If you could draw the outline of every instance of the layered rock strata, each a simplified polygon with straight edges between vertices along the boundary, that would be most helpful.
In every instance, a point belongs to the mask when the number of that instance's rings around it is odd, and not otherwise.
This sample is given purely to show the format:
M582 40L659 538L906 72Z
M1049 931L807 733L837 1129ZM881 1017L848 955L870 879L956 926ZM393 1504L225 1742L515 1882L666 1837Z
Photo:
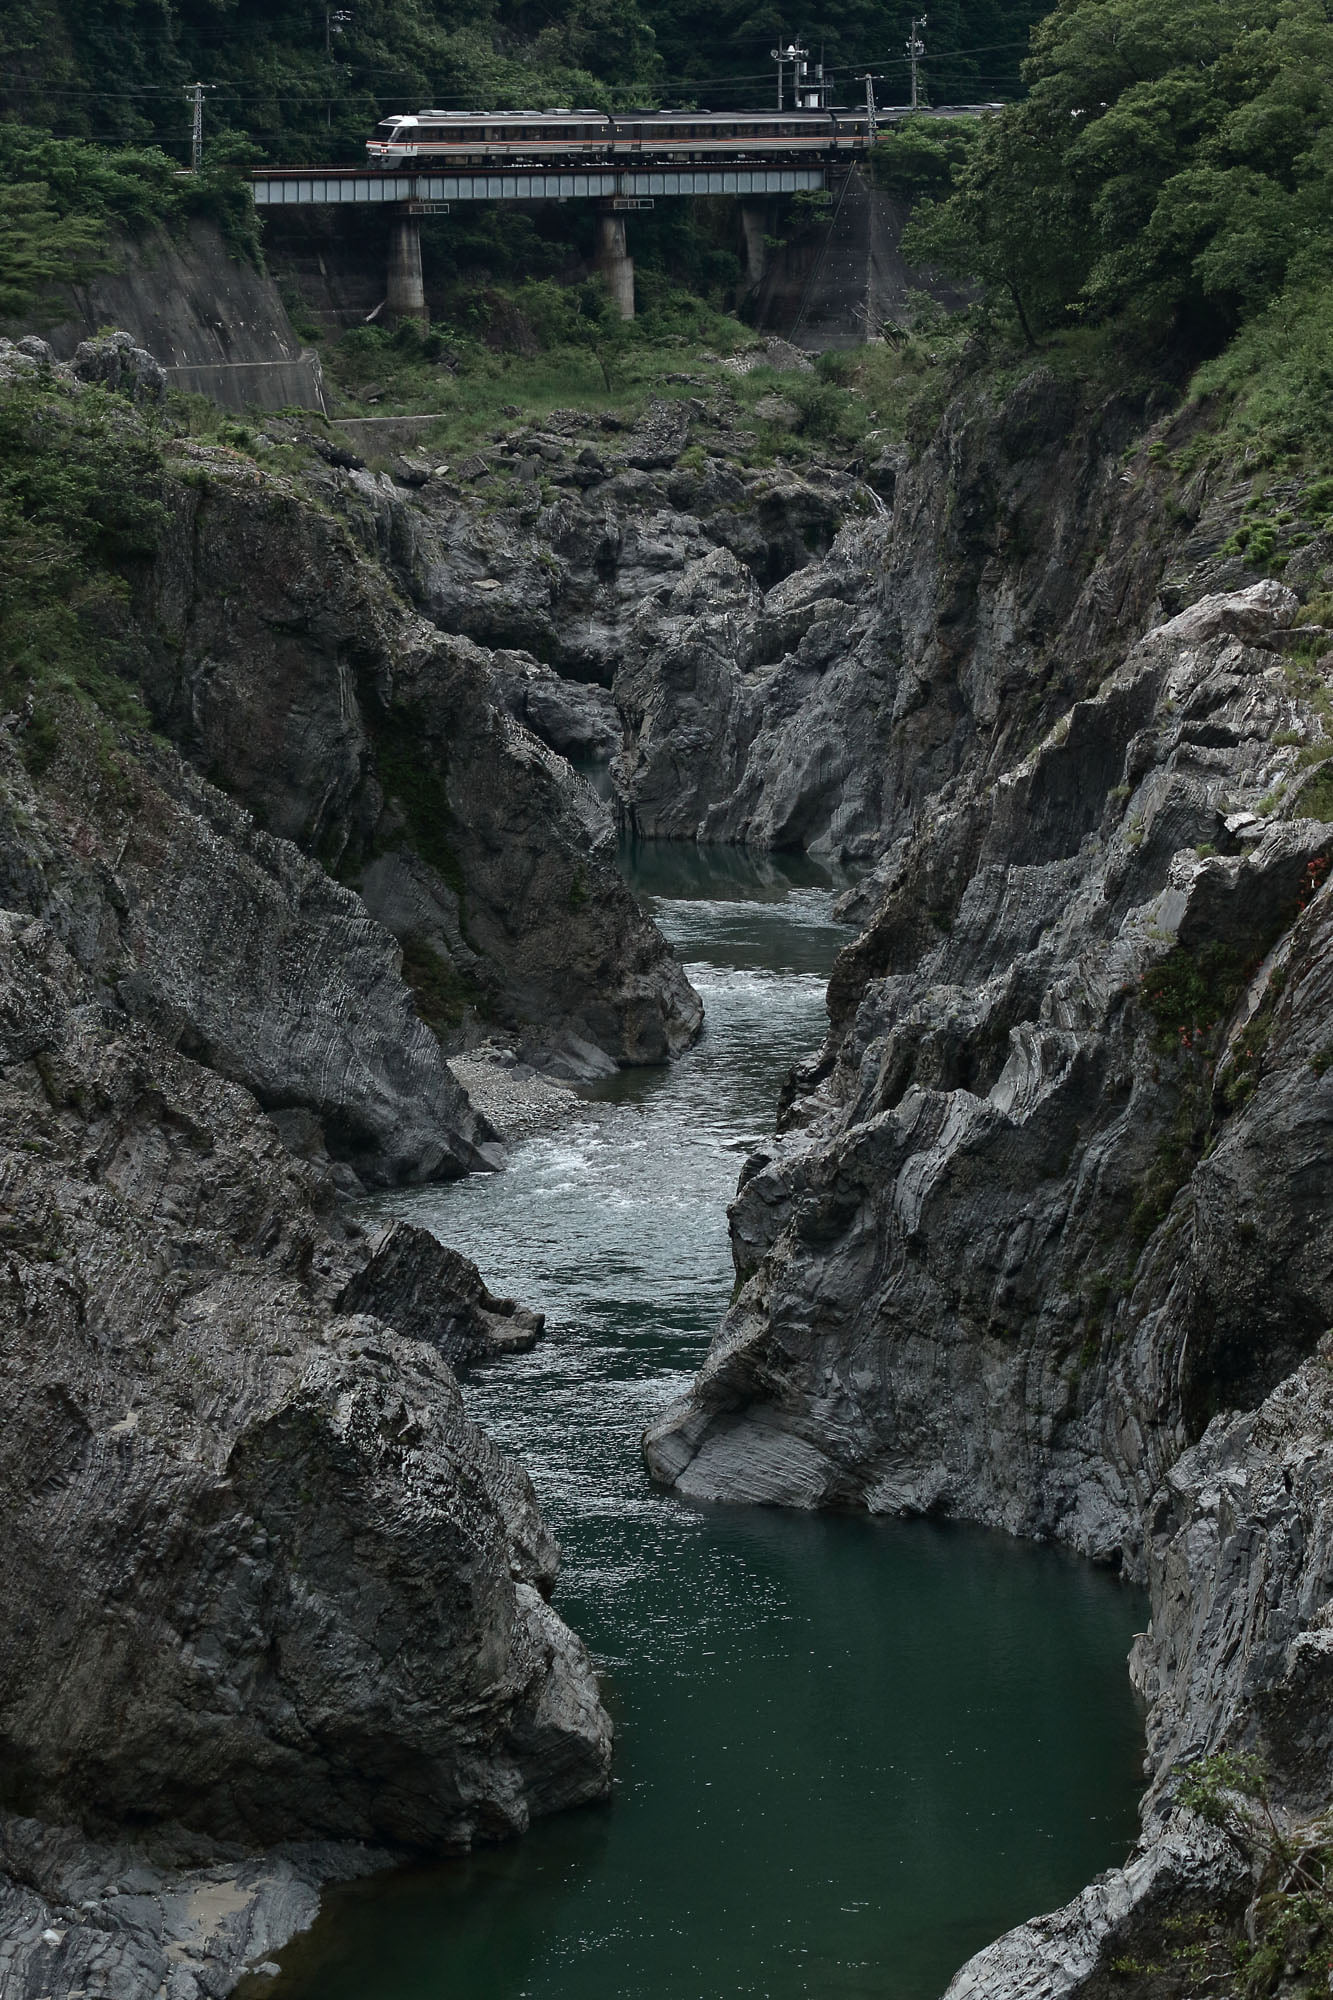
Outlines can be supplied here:
M497 1321L530 1336L535 1326L489 1295L467 1262L401 1224L375 1240L338 1216L330 1177L294 1159L248 1092L169 1048L156 1032L108 1011L46 923L8 911L0 915L4 1249L3 1594L7 1612L0 1648L0 1732L8 1807L99 1834L181 1828L250 1853L284 1841L337 1840L432 1852L523 1829L532 1814L602 1795L611 1738L585 1651L545 1604L557 1557L524 1475L467 1422L447 1359L494 1351ZM71 1935L71 1964L89 1946Z
M1168 556L1161 496L1144 483L1137 513L1126 511L1121 454L1143 430L1143 406L1116 397L1088 409L1073 388L1039 367L1007 398L963 397L918 456L874 441L858 453L827 448L827 463L745 465L757 442L720 369L711 394L651 405L633 428L570 410L506 434L458 467L403 469L400 478L332 464L323 478L331 500L437 627L501 649L509 702L551 743L600 756L619 732L611 770L622 824L639 835L803 849L843 862L873 860L910 827L914 813L1000 736L1015 744L1048 706L1053 718L1095 664L1098 678L1127 631L1141 630ZM586 682L611 688L616 717L584 693Z
M1150 1585L1154 1614L1133 1666L1149 1702L1149 1794L1140 1856L1061 1915L984 1953L951 1990L961 1996L1092 1993L1154 1924L1239 1896L1249 1876L1235 1848L1177 1804L1180 1768L1223 1747L1262 1754L1277 1812L1306 1813L1333 1794L1324 1669L1330 1605L1326 1423L1333 1266L1326 1230L1333 1148L1330 759L1324 680L1333 632L1300 623L1297 592L1271 581L1206 597L1157 625L1022 757L995 772L975 768L939 794L855 898L869 921L834 969L828 1047L793 1085L779 1137L747 1165L730 1218L740 1293L692 1390L646 1440L653 1473L695 1497L951 1514L1070 1544Z

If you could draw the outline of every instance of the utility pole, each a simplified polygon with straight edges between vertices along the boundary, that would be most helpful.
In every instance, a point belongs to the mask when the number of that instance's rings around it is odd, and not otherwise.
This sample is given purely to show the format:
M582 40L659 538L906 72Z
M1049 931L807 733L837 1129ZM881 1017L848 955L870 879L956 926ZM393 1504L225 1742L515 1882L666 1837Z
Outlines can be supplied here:
M325 9L326 48L326 59L332 60L333 36L344 34L353 17L350 9L332 8L326 4ZM332 97L326 102L326 127L331 130L332 118Z
M189 86L184 86L184 93L193 106L192 137L192 167L195 174L200 173L202 162L203 138L203 96L205 91L217 88L198 81Z
M808 49L797 40L788 46L788 58L793 64L793 76L795 107L801 111L817 107L811 101L813 95L809 81Z
M777 108L780 113L785 108L784 101L784 66L786 59L786 52L780 40L779 45L770 52L771 59L777 63Z
M906 45L910 68L910 108L915 111L919 104L918 81L918 59L925 54L925 45L918 32L926 27L927 16L912 19L909 37Z
M877 110L873 87L875 77L867 71L863 78L865 85L867 129L867 143L874 144L877 138Z

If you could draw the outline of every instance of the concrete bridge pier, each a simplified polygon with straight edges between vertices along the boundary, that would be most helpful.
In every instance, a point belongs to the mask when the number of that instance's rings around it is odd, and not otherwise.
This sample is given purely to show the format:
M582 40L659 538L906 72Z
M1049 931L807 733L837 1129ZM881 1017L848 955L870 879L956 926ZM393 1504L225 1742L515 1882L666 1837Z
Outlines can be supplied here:
M631 321L635 315L633 262L627 251L626 223L623 215L608 210L598 212L595 267L605 278L622 320Z
M419 217L405 213L392 216L384 318L390 323L410 317L426 324L427 315L422 266Z

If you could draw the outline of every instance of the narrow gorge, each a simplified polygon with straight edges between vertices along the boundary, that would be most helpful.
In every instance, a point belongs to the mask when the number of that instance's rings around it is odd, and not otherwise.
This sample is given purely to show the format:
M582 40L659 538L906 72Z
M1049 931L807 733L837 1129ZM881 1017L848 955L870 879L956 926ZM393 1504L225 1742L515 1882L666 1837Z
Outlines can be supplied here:
M466 1855L611 1791L614 1703L628 1772L643 1767L645 1714L684 1737L722 1654L744 1653L747 1592L820 1649L847 1593L866 1650L829 1673L879 1730L877 1578L900 1608L953 1576L952 1649L995 1656L1004 1769L985 1811L1025 1798L1063 1866L1021 1855L962 1904L946 1872L986 1869L900 1822L934 1926L909 1977L956 2000L1188 1993L1243 1935L1254 1862L1187 1776L1200 1759L1261 1757L1269 1812L1300 1828L1328 1804L1329 1456L1329 911L1333 529L1308 482L1269 483L1258 541L1251 472L1209 446L1209 407L1026 354L1013 366L961 365L931 423L763 463L735 365L712 356L638 410L551 409L450 465L408 448L379 460L313 416L266 415L228 441L174 417L153 358L112 334L61 365L36 338L0 345L0 421L22 473L0 736L5 1443L0 1662L0 1978L18 2000L315 1992L370 1991L389 1865ZM827 1914L821 1969L743 1958L712 1976L644 1925L619 1959L569 1960L553 1995L717 1976L720 1991L887 1993L906 1902L857 1957L861 1878ZM540 1858L631 1894L649 1848L698 1840L681 1798L661 1829L624 1797L501 1850L529 1930ZM465 1903L503 1912L474 1856L429 1951L490 1976ZM717 1647L671 1651L671 1621L704 1633L671 1538L713 1551ZM791 1632L726 1691L734 1722L794 1666ZM1142 1609L1130 1670L1147 1719L1147 1793L1129 1862L1138 1724L1119 1658ZM860 1807L869 1839L894 1755L878 1735ZM635 1209L623 1235L594 1235L577 1204ZM810 364L780 343L749 357L797 380ZM828 1594L772 1581L828 1568ZM559 1199L562 1256L537 1254ZM930 1692L882 1670L904 1707Z

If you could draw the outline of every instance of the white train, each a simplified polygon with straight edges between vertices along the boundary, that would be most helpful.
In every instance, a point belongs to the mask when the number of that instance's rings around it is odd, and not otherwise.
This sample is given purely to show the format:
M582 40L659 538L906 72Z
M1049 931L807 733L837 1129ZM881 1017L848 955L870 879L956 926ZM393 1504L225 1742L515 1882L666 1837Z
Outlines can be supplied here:
M677 165L723 161L826 160L863 152L867 141L867 114L863 110L692 112L565 110L498 112L453 112L430 110L383 119L367 146L370 166L380 168L511 165L532 166L647 162Z

